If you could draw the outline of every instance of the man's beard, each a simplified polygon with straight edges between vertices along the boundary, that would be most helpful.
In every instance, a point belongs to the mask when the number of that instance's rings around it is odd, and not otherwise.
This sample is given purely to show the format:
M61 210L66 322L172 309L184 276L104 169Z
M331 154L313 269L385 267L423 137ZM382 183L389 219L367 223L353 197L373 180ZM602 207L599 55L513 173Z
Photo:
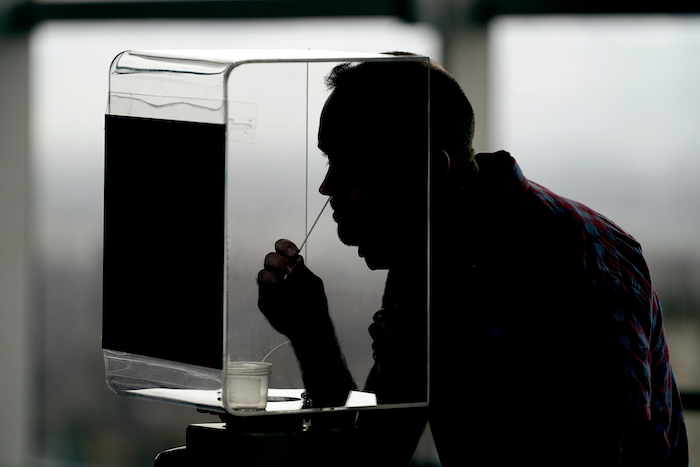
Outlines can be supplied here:
M348 222L347 220L343 220L338 223L337 231L339 239L344 244L348 246L359 246L361 242L361 236L356 226L357 225L353 226L354 222Z
M372 233L364 232L357 228L359 223L345 221L338 224L338 236L342 243L348 246L353 246L358 247L358 255L364 259L368 267L373 270L389 268L393 262L392 254L390 244L384 236L386 228L379 226L375 226Z

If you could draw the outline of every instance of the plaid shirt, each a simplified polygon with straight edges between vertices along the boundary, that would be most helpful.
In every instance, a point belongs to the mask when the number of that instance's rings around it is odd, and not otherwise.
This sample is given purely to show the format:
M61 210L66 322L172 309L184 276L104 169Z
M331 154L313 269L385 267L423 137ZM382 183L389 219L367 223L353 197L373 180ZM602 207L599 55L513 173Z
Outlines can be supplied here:
M446 192L437 192L431 218L431 245L430 394L429 421L443 465L464 465L465 459L475 460L475 465L510 465L526 459L536 460L539 465L591 465L620 456L618 436L622 435L622 465L688 466L688 447L680 397L669 362L660 305L638 243L608 219L585 206L559 196L524 177L520 167L507 152L476 155L480 174L461 188L450 186ZM384 307L410 308L415 300L415 271L390 271L384 297ZM469 434L455 427L460 419L477 428ZM455 373L465 376L455 387Z
M511 170L510 181L517 181L520 190L531 198L535 198L550 212L568 224L579 226L579 242L582 247L581 266L592 279L594 292L601 297L599 314L613 327L621 350L632 421L646 427L643 442L651 444L659 457L687 463L687 441L679 392L672 372L662 319L661 305L651 283L650 275L638 242L610 220L580 203L566 199L527 179L514 159L504 152L486 156L500 159L499 164L506 164Z

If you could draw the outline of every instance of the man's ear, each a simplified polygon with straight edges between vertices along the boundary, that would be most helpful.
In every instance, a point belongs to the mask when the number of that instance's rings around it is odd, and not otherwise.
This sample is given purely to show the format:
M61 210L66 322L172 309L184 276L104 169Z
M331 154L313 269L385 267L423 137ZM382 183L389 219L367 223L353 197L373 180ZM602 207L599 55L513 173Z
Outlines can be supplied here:
M451 163L451 159L448 153L443 149L433 152L431 156L432 159L431 164L431 169L435 178L439 179L446 178L450 170Z

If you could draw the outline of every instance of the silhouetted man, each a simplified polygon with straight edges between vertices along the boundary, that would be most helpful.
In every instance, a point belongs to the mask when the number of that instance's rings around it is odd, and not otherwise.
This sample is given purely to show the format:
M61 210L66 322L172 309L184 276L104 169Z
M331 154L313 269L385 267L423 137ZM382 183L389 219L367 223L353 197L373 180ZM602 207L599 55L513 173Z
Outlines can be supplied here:
M366 388L388 402L416 401L425 397L423 375L414 372L425 359L426 270L430 280L430 397L428 411L411 414L410 419L368 416L359 428L386 440L372 447L389 451L388 458L407 463L427 417L443 465L512 465L532 461L537 465L687 465L687 442L679 395L669 363L659 303L638 243L609 220L583 205L560 197L527 179L507 152L473 155L473 110L457 83L436 63L405 61L340 65L326 80L333 91L323 110L318 144L329 159L329 170L319 192L329 197L341 242L356 247L370 268L389 269L383 304L370 327L376 359ZM280 239L259 274L260 308L273 326L292 340L309 392L355 388L335 339L321 280L307 269L294 243ZM430 219L425 216L430 198Z

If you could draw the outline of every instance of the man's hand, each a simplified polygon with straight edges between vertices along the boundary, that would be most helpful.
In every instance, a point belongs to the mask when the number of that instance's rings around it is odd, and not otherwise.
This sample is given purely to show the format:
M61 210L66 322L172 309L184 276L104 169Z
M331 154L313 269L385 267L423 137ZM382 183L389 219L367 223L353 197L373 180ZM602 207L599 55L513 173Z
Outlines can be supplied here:
M376 312L368 329L373 341L372 347L375 365L367 381L367 390L376 392L383 402L406 402L424 401L427 395L427 321L425 311L419 307L415 308L403 308L393 307Z
M275 251L265 256L264 267L258 274L259 295L258 307L273 327L291 340L300 365L305 386L315 404L324 403L331 394L345 394L356 386L346 366L335 335L334 327L329 314L327 301L322 281L306 267L297 247L290 240L282 239L276 242ZM344 398L339 404L344 403Z
M414 366L418 363L415 359L424 361L426 357L427 341L427 322L425 313L422 309L401 308L395 307L378 311L373 317L373 321L368 330L373 340L373 355L378 364L387 366L410 365Z
M257 280L259 288L258 307L273 327L281 333L286 335L294 344L302 340L311 339L319 333L333 332L328 313L327 301L322 281L305 266L303 257L299 255L299 250L294 243L286 239L280 239L275 244L275 251L266 255L264 262L264 269L259 272Z

